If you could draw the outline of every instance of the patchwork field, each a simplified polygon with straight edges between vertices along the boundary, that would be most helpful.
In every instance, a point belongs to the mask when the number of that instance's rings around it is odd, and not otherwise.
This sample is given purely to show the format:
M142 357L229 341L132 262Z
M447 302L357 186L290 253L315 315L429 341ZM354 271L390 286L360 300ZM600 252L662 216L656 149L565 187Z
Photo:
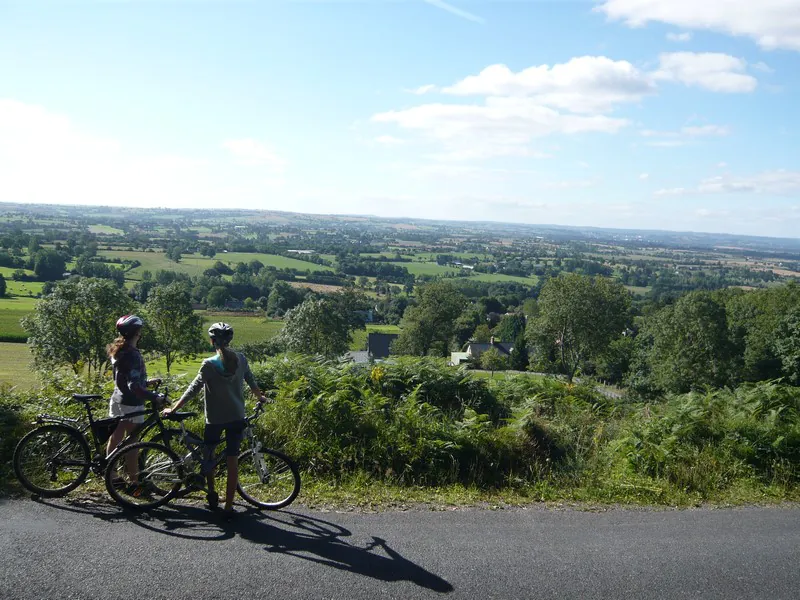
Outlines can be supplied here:
M133 281L141 281L141 272L148 270L152 273L158 270L165 270L183 273L192 276L201 274L219 261L233 267L240 262L248 263L256 259L266 266L273 266L279 269L290 268L301 270L320 271L333 271L329 267L278 255L255 253L221 253L212 258L207 257L196 254L184 255L179 263L169 260L163 252L155 252L112 250L98 251L98 256L106 258L119 258L123 260L137 260L142 264L126 273L126 279Z

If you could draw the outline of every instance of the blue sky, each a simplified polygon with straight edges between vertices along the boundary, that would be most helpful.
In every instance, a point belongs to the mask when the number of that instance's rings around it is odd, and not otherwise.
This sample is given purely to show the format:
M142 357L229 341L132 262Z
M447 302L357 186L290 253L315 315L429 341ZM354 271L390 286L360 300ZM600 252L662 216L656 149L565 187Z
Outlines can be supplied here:
M241 207L312 212L723 232L800 238L800 0L620 0L527 2L425 1L113 1L0 0L0 201L184 207Z

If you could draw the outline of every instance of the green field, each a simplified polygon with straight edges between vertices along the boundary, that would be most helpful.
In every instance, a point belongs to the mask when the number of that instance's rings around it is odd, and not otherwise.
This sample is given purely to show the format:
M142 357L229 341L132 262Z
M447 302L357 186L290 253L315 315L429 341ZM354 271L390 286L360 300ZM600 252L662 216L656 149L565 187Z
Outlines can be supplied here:
M13 386L20 385L21 387L30 388L35 383L35 379L30 369L31 356L27 344L19 343L12 343L0 342L0 353L2 353L2 359L0 362L0 386Z
M474 275L470 278L478 281L491 282L509 282L520 283L526 285L534 285L538 282L538 277L522 277L503 274L494 274L480 273Z
M441 266L434 262L391 262L390 264L406 268L408 272L416 276L419 275L435 275L454 276L461 270L451 267Z
M90 233L102 235L123 235L124 231L107 225L95 224L88 227Z
M251 316L233 315L226 313L204 312L199 312L203 319L203 331L205 332L210 325L215 322L222 321L231 325L234 329L234 338L236 343L248 343L259 342L272 337L278 333L283 326L283 322L279 320L266 319L256 316Z
M15 336L24 337L26 334L20 323L21 319L33 310L36 300L35 298L17 297L0 299L0 336Z
M273 266L279 269L292 268L300 270L321 271L333 271L328 267L277 255L257 253L220 253L212 258L202 256L198 254L183 255L179 264L169 260L163 252L153 252L114 250L104 250L98 252L98 256L109 259L118 258L124 260L137 260L142 264L126 273L126 279L134 281L140 281L142 272L147 270L153 273L158 270L164 270L182 273L192 276L201 274L219 261L233 267L240 262L248 263L254 260L258 260L266 266Z

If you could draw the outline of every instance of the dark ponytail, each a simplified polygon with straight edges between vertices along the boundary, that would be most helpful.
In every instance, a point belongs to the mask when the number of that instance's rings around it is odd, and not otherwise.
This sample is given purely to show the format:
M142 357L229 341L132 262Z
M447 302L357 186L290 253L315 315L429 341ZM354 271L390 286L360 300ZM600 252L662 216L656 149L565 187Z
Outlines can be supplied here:
M223 345L217 341L213 341L216 350L222 360L225 372L230 374L235 373L238 367L239 363L238 357L236 353L228 348L227 345Z

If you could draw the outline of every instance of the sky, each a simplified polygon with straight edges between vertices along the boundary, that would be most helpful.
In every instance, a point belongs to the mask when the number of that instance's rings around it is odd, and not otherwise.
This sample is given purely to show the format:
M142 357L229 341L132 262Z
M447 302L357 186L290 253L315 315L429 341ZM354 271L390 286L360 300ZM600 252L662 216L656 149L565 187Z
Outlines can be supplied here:
M302 212L729 233L800 238L800 0L553 0L549 1L387 0L0 0L0 201L184 208L248 208Z

